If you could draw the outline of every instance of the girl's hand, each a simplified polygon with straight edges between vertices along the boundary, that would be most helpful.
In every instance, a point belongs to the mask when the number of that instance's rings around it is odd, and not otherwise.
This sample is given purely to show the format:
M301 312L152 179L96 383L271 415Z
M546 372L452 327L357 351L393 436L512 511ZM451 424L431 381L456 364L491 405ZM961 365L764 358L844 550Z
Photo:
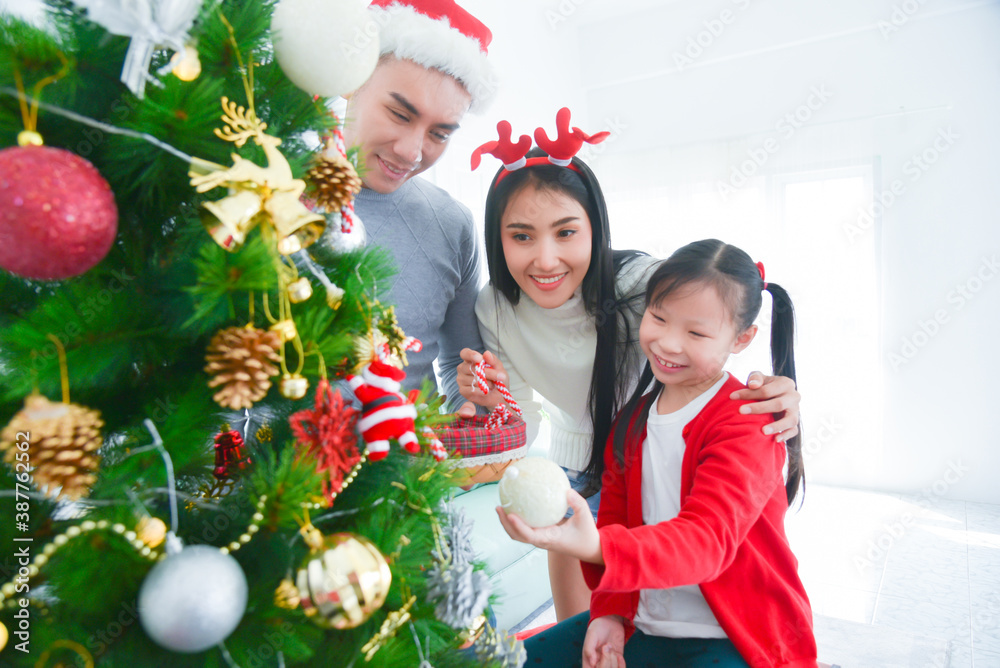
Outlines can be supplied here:
M457 383L461 394L467 401L458 411L459 417L470 418L474 416L476 412L475 406L479 405L491 410L504 400L495 387L494 383L498 381L506 383L507 377L503 365L495 355L488 351L482 354L467 348L461 351L460 355L463 362L457 365ZM484 395L475 385L473 369L482 360L492 367L485 370L485 376L490 386L490 392Z
M746 414L755 414L774 413L780 417L774 422L764 426L762 430L764 434L777 434L776 438L777 442L784 442L799 433L800 405L801 395L797 392L794 381L789 378L780 376L764 376L760 371L755 371L750 374L746 384L748 388L731 393L731 399L753 401L757 403L747 404L740 407L740 412Z
M619 615L608 615L593 620L590 624L584 641L582 661L583 668L625 668L623 654L625 642L624 622Z
M603 557L601 552L600 535L586 501L577 491L571 489L566 492L569 505L574 511L573 516L549 527L533 528L528 525L517 515L508 515L500 505L496 508L500 521L508 535L515 540L531 544L543 549L563 553L589 563L604 565Z

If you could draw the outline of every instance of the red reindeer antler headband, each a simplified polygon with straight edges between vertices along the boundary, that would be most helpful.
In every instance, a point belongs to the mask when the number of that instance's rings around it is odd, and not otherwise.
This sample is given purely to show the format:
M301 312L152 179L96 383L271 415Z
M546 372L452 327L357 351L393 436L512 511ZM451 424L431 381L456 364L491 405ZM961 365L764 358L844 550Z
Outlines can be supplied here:
M597 144L610 136L610 132L603 131L590 136L577 127L570 128L570 110L564 107L557 112L556 119L557 138L551 141L543 127L537 128L534 133L535 142L547 155L529 159L525 157L531 148L531 137L522 134L516 144L511 140L512 130L510 123L504 120L497 124L498 140L484 143L472 153L471 164L473 171L479 167L483 153L489 153L502 161L506 171L498 176L497 183L510 172L524 167L548 163L577 170L571 163L572 159L579 151L584 143Z

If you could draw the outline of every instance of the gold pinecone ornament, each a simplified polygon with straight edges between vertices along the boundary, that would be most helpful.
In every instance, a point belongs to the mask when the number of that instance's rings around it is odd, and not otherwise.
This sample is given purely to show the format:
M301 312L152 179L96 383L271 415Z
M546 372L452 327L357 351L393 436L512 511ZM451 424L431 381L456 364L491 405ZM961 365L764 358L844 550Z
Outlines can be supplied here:
M353 165L348 159L338 154L334 156L321 155L307 173L305 178L307 185L306 195L316 201L316 205L329 213L339 212L343 207L350 203L355 195L361 190L362 182Z
M27 463L34 468L32 475L36 486L50 496L75 500L87 495L95 480L100 458L96 453L104 441L100 431L104 424L99 412L76 404L53 402L38 394L33 394L25 399L25 407L16 414L0 435L0 451L5 453L5 461L16 468L16 463ZM22 452L29 452L28 458L16 456Z
M279 368L274 364L280 361L278 351L282 344L279 332L258 329L249 325L245 327L232 327L216 332L207 349L205 372L212 376L208 384L210 388L221 387L212 397L221 407L237 410L250 407L265 396L271 386L271 378L279 373Z

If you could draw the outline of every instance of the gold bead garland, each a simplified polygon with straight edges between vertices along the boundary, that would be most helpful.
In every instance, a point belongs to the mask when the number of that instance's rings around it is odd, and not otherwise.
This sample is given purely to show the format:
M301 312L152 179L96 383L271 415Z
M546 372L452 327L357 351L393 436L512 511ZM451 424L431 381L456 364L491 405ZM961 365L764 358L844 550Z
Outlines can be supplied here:
M93 521L88 519L79 525L75 525L68 528L62 533L54 537L50 543L46 544L41 553L36 555L31 564L27 567L29 579L38 575L40 568L44 567L52 556L72 539L95 530L105 531L109 529L114 533L120 535L132 545L141 556L152 561L162 558L163 554L153 550L140 539L134 531L130 531L121 523L112 524L106 520ZM15 584L11 580L0 587L0 604L9 607L17 606L17 602L14 597L16 590Z
M54 537L33 560L27 568L29 579L37 576L41 568L45 566L53 555L72 539L96 530L103 531L110 529L112 533L122 536L142 557L154 562L167 556L165 552L159 552L149 546L137 532L130 530L122 523L111 524L108 520L91 521L87 520L80 524L69 527L62 533ZM267 496L262 494L257 504L257 510L252 517L252 522L238 540L219 549L224 554L231 554L249 542L258 531L264 519L263 510L266 506ZM17 586L12 581L0 586L0 606L14 607L18 605L15 595Z
M330 506L338 495L344 492L357 476L365 463L367 462L368 450L366 449L362 454L361 459L356 463L352 469L344 479L339 492L332 493L332 497L330 501ZM319 503L315 505L319 508Z
M242 546L247 544L260 529L260 525L264 519L263 511L266 506L267 499L267 495L261 495L256 506L257 510L252 516L251 523L243 534L235 541L231 542L226 546L219 548L223 554L230 554L239 550Z

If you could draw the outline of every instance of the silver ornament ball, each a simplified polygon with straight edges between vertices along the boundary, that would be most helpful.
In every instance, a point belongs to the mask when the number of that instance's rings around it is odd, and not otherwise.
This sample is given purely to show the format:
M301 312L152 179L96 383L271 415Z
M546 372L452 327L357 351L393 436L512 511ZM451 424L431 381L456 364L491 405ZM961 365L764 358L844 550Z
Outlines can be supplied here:
M169 556L150 571L140 588L138 606L141 622L146 632L157 644L172 651L190 653L203 651L220 643L238 626L246 609L248 597L248 585L242 569L234 558L210 546L197 545L184 547L180 552Z
M365 227L359 216L355 215L352 231L348 233L341 232L342 218L340 212L326 214L328 224L318 243L338 254L342 254L365 247L367 243L367 235Z

